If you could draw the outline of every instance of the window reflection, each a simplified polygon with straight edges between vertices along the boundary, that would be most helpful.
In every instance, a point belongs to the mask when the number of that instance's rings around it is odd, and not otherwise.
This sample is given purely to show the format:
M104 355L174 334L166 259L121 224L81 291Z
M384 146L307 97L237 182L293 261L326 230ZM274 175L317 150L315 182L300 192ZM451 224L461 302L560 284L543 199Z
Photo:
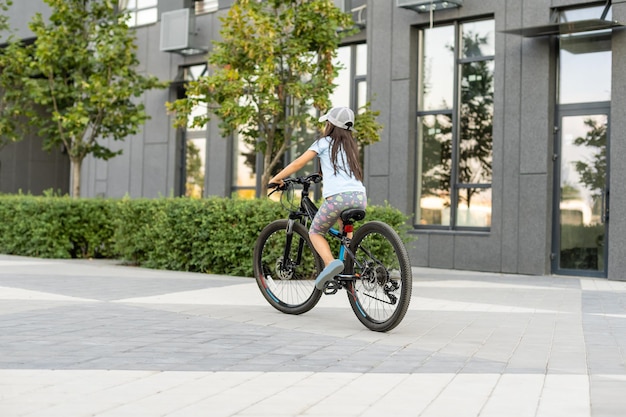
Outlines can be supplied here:
M582 134L574 139L573 144L575 147L582 150L583 155L577 155L577 160L573 164L580 181L589 191L592 198L597 200L602 195L606 181L606 177L607 163L606 159L607 129L607 118L604 114L600 116L584 116Z
M563 128L562 143L562 157L560 173L560 267L568 269L582 269L601 270L604 253L604 215L607 163L607 123L608 119L606 115L586 115L578 116L564 117L562 123Z
M493 89L494 61L479 61L462 65L461 91L459 160L458 179L460 183L490 183L492 176Z
M562 224L579 225L594 225L602 223L602 201L606 184L606 173L607 165L606 154L607 118L603 115L595 116L580 116L564 118L564 134L562 138L561 191L561 206Z
M491 221L492 194L490 188L460 188L458 192L459 194L456 213L456 225L464 227L491 227Z
M256 176L255 172L256 154L253 146L247 143L235 133L234 139L233 184L234 193L238 196L244 198L255 198Z
M454 26L443 26L434 28L424 31L424 36L422 66L422 75L420 88L421 92L421 109L426 110L449 109L453 106L454 48Z
M185 195L194 198L202 198L204 194L205 163L206 147L206 139L188 139L186 143L186 184Z
M420 167L421 178L419 182L420 193L420 203L418 209L419 224L426 225L449 225L451 157L452 147L452 134L451 130L452 124L451 116L447 115L425 116L420 120L421 132L419 143Z
M467 58L491 56L495 54L495 29L492 21L478 21L476 22L469 22L462 25L463 36L461 41L462 45L461 49L463 58Z

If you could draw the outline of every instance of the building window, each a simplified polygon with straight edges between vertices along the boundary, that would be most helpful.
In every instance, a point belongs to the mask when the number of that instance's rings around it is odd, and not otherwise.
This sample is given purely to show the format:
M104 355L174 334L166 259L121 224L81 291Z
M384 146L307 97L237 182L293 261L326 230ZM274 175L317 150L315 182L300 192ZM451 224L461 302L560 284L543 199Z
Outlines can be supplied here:
M367 86L366 82L367 70L367 45L365 43L353 45L338 47L338 53L335 59L335 65L340 65L342 68L334 82L337 86L330 97L331 102L333 107L340 106L349 107L356 111L361 107L365 105L367 100Z
M158 18L158 0L122 0L120 3L121 7L129 16L128 24L130 27L134 27L152 24L157 22Z
M347 12L351 13L355 24L361 27L365 27L366 23L366 16L367 0L334 0L334 4L344 12Z
M494 82L494 44L495 24L491 19L438 26L420 30L420 41L417 126L417 164L415 222L417 228L467 229L488 230L491 225L492 142Z
M205 180L207 133L207 124L201 127L193 126L190 123L185 130L183 144L183 167L184 169L182 177L184 181L183 192L185 196L195 198L202 198L205 193ZM205 76L207 72L207 64L201 64L183 68L183 80L188 81L197 80L200 76ZM207 113L206 105L199 105L193 108L189 120L190 122L197 116Z
M252 145L246 143L236 132L233 136L233 159L232 164L233 168L232 179L232 194L242 198L251 199L256 197L256 176L257 154Z
M202 1L196 1L195 4L195 13L196 15L200 14L213 12L218 10L219 3L218 0L206 0Z

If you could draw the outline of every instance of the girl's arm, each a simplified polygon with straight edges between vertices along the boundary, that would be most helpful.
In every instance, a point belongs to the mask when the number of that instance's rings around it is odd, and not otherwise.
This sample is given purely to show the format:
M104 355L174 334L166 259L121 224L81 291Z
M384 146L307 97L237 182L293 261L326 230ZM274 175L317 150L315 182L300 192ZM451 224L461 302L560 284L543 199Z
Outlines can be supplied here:
M315 151L309 149L302 154L288 165L271 179L269 183L274 183L282 185L282 180L290 176L295 173L301 169L310 161L318 155Z

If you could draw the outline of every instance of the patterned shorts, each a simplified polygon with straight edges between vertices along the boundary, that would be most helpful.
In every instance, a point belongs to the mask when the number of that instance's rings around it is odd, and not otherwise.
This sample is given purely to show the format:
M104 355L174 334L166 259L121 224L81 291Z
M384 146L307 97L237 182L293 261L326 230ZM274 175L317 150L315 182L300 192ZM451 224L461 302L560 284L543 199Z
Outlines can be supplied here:
M324 235L338 220L342 211L353 208L358 208L365 209L367 204L366 194L362 192L347 192L334 195L326 198L320 207L309 229L309 233L312 233Z

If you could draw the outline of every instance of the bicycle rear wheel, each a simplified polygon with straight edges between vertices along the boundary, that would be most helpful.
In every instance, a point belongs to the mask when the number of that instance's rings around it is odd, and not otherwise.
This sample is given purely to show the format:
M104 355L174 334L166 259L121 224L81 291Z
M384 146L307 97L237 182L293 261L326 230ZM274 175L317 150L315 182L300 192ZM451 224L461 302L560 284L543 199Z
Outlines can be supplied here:
M323 292L315 288L315 280L318 274L323 268L323 262L313 247L305 227L297 222L293 224L293 235L288 248L287 235L288 220L278 220L271 223L262 230L255 245L253 257L255 278L262 294L269 303L279 311L289 314L301 314L310 310L317 304Z
M391 330L401 322L407 311L410 301L412 289L412 271L407 251L396 231L387 224L376 221L366 223L355 231L350 247L351 252L355 255L356 262L347 258L346 265L346 273L358 275L356 279L348 284L348 299L353 310L358 319L370 330L383 332Z

